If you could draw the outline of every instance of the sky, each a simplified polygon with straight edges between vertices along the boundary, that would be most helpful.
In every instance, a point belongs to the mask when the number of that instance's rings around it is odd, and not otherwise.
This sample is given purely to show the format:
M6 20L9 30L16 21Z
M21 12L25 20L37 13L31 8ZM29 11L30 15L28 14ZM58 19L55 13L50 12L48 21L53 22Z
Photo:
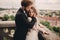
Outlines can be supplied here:
M36 6L36 8L41 9L45 9L56 10L60 10L60 0L35 0L35 3L34 3ZM20 6L20 4L21 0L0 0L0 7L3 8L19 8Z
M37 0L36 1L37 4L35 5L39 7L36 7L40 9L45 9L56 10L60 10L60 0L39 0L41 1Z
M21 0L0 0L0 7L5 8L16 8L20 7L20 4Z

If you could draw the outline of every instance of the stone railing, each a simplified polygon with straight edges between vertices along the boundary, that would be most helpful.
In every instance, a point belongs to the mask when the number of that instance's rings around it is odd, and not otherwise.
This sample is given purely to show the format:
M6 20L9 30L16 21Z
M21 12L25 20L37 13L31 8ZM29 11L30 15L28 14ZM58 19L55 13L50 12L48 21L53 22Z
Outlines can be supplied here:
M0 21L0 28L3 27L15 27L15 21Z
M15 32L15 21L0 21L0 40L13 40L13 36ZM46 32L50 33L48 35L44 34L40 34L45 38L47 39L45 40L60 40L60 37L56 35L56 34L52 32L47 28L43 25L41 23L40 26L44 28L40 28L40 31L43 30L41 31L46 30Z
M0 21L0 40L12 40L13 39L13 35L15 31L15 21Z

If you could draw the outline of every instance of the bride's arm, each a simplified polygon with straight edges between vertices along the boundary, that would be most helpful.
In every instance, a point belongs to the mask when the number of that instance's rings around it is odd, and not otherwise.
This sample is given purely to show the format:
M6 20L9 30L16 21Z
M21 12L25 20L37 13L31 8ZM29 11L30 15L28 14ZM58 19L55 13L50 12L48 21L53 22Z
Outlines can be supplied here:
M44 28L45 27L41 24L38 24L40 28Z
M40 28L44 28L44 26L40 23L40 19L38 15L37 18L38 25Z

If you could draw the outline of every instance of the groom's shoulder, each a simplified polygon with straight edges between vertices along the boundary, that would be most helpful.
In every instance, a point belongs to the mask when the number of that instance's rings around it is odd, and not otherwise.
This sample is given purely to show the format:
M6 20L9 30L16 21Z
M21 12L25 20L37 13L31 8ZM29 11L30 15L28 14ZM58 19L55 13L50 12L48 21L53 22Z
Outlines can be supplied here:
M18 10L16 14L17 15L22 15L23 13L21 8L19 9Z

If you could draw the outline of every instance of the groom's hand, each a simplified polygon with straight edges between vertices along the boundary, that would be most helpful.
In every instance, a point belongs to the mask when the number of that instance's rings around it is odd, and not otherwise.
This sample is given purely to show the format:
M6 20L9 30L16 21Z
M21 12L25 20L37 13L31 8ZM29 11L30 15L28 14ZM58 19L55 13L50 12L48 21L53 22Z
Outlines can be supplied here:
M32 21L36 22L37 21L35 17L31 17L32 19Z

